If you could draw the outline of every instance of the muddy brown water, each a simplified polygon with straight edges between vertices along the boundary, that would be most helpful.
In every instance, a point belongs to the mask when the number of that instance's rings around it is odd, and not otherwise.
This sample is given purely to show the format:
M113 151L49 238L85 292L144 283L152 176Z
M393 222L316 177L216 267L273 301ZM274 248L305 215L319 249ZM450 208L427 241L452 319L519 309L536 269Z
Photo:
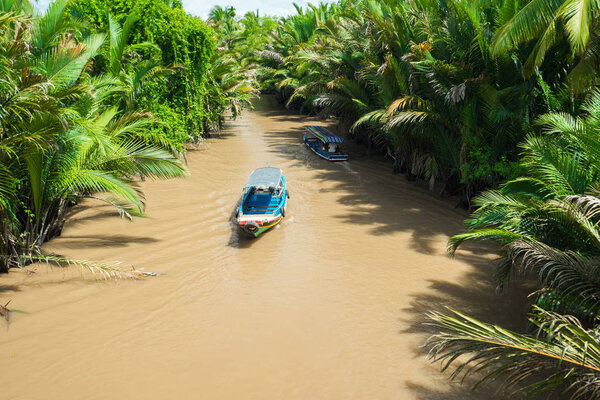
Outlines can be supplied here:
M130 222L118 219L111 209L88 201L73 209L62 236L48 243L47 249L79 260L118 261L164 275L140 281L96 282L75 268L64 271L38 266L32 276L18 270L0 278L0 302L12 299L11 306L29 314L14 314L9 325L0 322L1 399L443 399L490 398L484 390L473 393L466 387L449 383L448 376L427 361L421 346L432 330L422 325L424 313L450 305L492 322L520 328L524 307L521 293L495 294L491 281L491 255L474 245L451 259L444 254L448 236L461 231L465 213L391 172L388 164L365 156L363 149L350 146L351 162L334 165L316 157L301 144L302 127L315 120L285 112L271 98L262 98L252 112L229 124L225 131L187 155L191 176L183 180L144 182L148 217ZM254 168L269 165L283 168L291 195L288 216L280 226L255 240L244 237L232 222L232 213L246 178Z

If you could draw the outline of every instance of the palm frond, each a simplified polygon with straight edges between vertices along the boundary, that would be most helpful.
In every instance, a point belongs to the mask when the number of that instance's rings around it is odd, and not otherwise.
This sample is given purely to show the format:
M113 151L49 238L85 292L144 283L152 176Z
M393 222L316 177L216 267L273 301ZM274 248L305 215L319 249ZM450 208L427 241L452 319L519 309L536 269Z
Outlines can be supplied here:
M497 381L501 382L504 391L511 390L513 395L521 393L529 396L546 392L559 391L569 399L585 399L596 398L600 393L599 377L600 369L600 338L597 331L584 329L576 319L546 312L536 308L530 320L538 329L538 334L534 336L521 334L479 321L462 313L450 309L452 316L435 312L429 314L430 324L443 331L431 337L426 345L430 347L430 356L433 361L441 361L444 370L456 365L451 377L455 379L461 376L477 376L476 387Z

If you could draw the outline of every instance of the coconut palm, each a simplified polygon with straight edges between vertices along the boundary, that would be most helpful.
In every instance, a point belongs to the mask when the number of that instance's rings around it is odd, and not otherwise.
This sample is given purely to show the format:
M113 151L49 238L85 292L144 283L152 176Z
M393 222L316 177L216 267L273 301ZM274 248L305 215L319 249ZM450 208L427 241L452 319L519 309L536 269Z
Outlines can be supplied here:
M143 211L143 196L136 182L139 177L167 178L185 175L185 169L178 158L153 144L159 141L145 132L153 122L152 116L138 109L122 113L114 102L115 96L125 91L120 80L108 77L89 78L85 68L103 45L105 35L93 34L77 41L72 27L64 16L66 1L58 1L50 6L46 14L40 18L15 17L5 13L0 16L0 59L2 66L0 73L4 96L0 118L0 198L2 258L0 264L2 270L41 258L40 247L43 242L60 232L68 206L81 197L92 197L111 203L123 215L130 216Z
M575 196L598 195L597 184L600 174L600 159L597 154L600 144L597 134L600 127L597 115L600 110L600 93L595 91L582 106L582 115L574 117L566 113L551 113L540 116L536 122L546 131L544 135L532 135L522 144L523 154L521 164L526 175L506 183L498 190L486 191L473 201L478 208L465 223L471 229L467 233L455 236L450 243L452 251L466 240L492 238L504 241L503 236L510 242L514 238L534 238L548 244L566 249L589 249L587 245L574 235L569 233L575 227L565 224L559 209L569 210Z
M598 323L597 317L600 312L600 194L598 190L599 169L598 114L600 110L600 94L594 91L582 106L579 115L552 113L541 116L536 122L544 128L544 134L530 136L523 145L522 167L526 175L508 182L500 189L483 193L475 202L479 207L466 223L472 230L452 238L449 244L452 252L466 240L493 239L503 246L504 260L498 266L499 285L515 274L538 276L541 288L534 294L536 305L532 325L538 328L537 336L522 335L489 325L459 313L453 316L432 313L431 318L444 332L434 337L431 342L434 359L446 361L446 368L461 354L471 354L467 362L459 363L455 373L486 372L480 384L502 378L508 388L540 375L543 379L518 389L535 394L542 391L561 390L573 398L598 398L600 386L600 370L597 365Z

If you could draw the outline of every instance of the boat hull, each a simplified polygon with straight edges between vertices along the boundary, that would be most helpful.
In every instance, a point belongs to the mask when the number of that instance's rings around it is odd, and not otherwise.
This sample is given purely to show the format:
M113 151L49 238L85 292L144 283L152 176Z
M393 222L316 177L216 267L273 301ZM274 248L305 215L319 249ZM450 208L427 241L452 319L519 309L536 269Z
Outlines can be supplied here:
M336 153L334 154L323 151L319 148L318 142L311 141L305 134L304 138L304 142L307 147L317 155L322 158L328 161L332 162L347 161L348 159L348 154L344 153Z

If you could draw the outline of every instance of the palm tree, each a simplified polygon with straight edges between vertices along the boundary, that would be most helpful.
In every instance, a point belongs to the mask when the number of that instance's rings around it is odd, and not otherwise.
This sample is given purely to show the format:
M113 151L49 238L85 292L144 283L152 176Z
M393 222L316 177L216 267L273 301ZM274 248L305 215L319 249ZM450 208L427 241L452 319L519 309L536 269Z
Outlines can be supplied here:
M283 21L276 35L273 50L262 51L264 68L260 70L264 86L275 86L288 107L296 107L309 112L323 112L338 117L344 126L349 126L354 137L394 158L394 170L406 172L411 179L423 178L428 180L432 188L441 180L441 193L462 190L466 204L480 188L496 184L508 171L512 156L511 151L523 136L523 125L538 102L537 91L528 90L537 80L524 84L520 78L520 66L508 57L493 57L490 51L493 29L501 24L508 2L499 7L487 3L456 0L445 2L443 6L427 1L403 2L368 0L327 9L311 8Z
M222 47L227 50L232 48L237 41L242 40L239 36L239 23L236 18L236 12L234 7L228 6L224 8L218 5L210 9L208 23L218 31Z
M594 91L582 106L580 116L563 113L551 113L541 116L537 121L544 129L543 135L530 136L523 145L522 165L525 176L509 181L501 189L485 192L475 201L479 207L467 221L470 231L451 238L450 247L452 252L466 240L493 239L503 246L504 260L498 266L499 285L514 273L537 275L541 287L534 295L536 304L531 322L537 330L537 335L523 335L489 325L457 312L452 316L435 313L430 316L436 326L444 331L430 340L434 360L445 360L444 369L460 355L471 354L465 363L460 361L453 376L463 373L485 372L480 384L504 378L503 386L510 388L533 378L533 382L519 389L531 394L552 390L561 390L573 398L597 398L600 394L600 365L596 359L599 336L597 316L600 312L600 193L598 189L600 166L597 116L600 109L600 93Z
M600 159L598 153L600 142L596 133L600 128L600 124L597 116L600 111L600 92L594 91L581 107L582 115L574 117L566 113L553 113L542 115L536 122L544 129L545 135L530 135L522 145L523 153L521 164L526 175L508 182L499 189L484 192L473 202L478 208L466 222L470 229L467 233L455 236L450 243L452 251L466 240L492 238L511 241L515 238L534 238L548 244L566 249L583 249L588 248L574 235L573 226L565 224L559 209L569 210L573 196L598 195L596 184L600 176Z
M40 245L61 231L67 207L80 197L89 196L109 202L123 215L130 217L143 211L143 196L136 183L138 177L168 178L185 175L185 169L179 159L156 145L161 140L145 132L154 123L152 116L138 109L120 112L113 99L125 90L118 79L107 77L89 78L85 68L103 45L106 36L94 33L80 41L75 39L73 27L64 19L66 0L52 3L44 17L36 19L0 14L0 80L4 88L0 118L0 198L2 258L0 264L3 270L34 260L48 258L41 254Z
M230 55L226 53L216 53L213 59L213 63L210 70L209 81L211 84L207 96L211 96L220 99L224 108L229 110L232 118L236 118L241 112L243 108L251 106L251 101L257 94L254 65L245 65L244 60L240 66L240 62ZM221 128L224 123L225 117L221 111L217 109L216 118Z

